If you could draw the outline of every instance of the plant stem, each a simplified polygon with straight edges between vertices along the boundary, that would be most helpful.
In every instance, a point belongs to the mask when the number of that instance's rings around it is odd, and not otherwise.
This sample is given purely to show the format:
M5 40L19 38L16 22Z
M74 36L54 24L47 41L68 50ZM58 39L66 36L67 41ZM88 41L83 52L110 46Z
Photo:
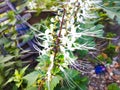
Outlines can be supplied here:
M60 42L59 37L61 37L62 26L63 26L64 21L65 9L64 9L61 23L60 24L60 29L59 33L55 42L55 45L53 49L54 49L54 53L55 54L51 55L50 59L51 63L48 69L47 75L48 77L47 76L48 82L48 90L50 90L50 80L52 73L51 72L54 66L54 62L56 57L57 52L58 54L59 44Z
M59 48L60 39L59 39L61 36L62 29L64 21L65 11L65 7L63 10L62 22L61 20L60 26L60 30L55 43L56 44L54 48L54 61Z

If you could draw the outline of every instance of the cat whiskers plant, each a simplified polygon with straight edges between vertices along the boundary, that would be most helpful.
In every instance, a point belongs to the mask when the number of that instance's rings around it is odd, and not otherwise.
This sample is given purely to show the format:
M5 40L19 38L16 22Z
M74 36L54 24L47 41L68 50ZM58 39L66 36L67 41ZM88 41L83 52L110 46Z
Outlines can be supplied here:
M44 32L44 34L38 34L38 32L36 32L36 36L38 35L36 44L37 43L41 46L43 46L42 49L34 47L37 49L40 54L39 58L37 59L39 63L38 64L36 68L45 74L44 77L45 80L43 84L43 88L44 88L47 90L54 90L55 87L63 80L64 80L64 76L69 85L73 84L72 85L74 88L75 86L81 90L83 89L79 86L79 83L76 83L66 70L69 70L69 65L73 65L77 69L75 61L77 60L77 56L74 55L74 51L77 50L84 50L95 49L94 39L92 38L91 40L91 37L102 37L103 32L102 29L102 25L94 26L94 24L93 23L97 16L93 12L90 8L92 7L93 9L95 2L96 1L89 0L85 1L79 0L70 0L70 2L64 3L61 8L61 9L58 10L58 14L53 18L51 18L50 22L51 22L49 26L43 26L47 29ZM52 86L54 78L55 79L57 79L57 82ZM42 80L40 77L39 80ZM73 69L70 70L73 71ZM79 75L79 73L76 74Z

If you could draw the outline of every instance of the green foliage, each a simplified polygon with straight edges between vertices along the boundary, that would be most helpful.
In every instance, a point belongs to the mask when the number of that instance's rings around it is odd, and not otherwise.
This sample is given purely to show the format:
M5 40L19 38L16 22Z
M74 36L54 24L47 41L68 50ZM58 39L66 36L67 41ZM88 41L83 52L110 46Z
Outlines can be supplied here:
M106 37L109 38L113 38L117 35L115 34L110 32L108 33L107 33Z
M34 87L34 85L40 73L41 72L35 71L32 72L28 74L23 77L26 81L27 79L27 89L30 88Z
M60 80L62 80L62 77L57 75L58 76L53 77L50 84L50 90L54 90L54 89L57 85L58 84L60 83Z
M98 55L97 58L98 61L107 63L112 64L113 58L114 57L119 53L116 51L116 46L110 43L107 45L108 46L104 48L103 52Z
M78 56L80 58L84 58L88 53L88 51L86 50L76 50L75 52Z
M87 77L80 77L80 75L78 71L71 69L67 69L66 71L66 75L63 77L65 77L63 81L64 82L62 82L59 84L57 86L54 90L67 90L65 89L70 90L87 90L86 84L87 85L89 80L88 79Z
M93 22L95 22L96 21L94 15L96 16L96 14L93 14L93 18L90 18L92 11L90 13L89 10L85 10L86 15L83 15L83 12L81 12L81 8L79 8L76 6L75 5L80 2L78 1L71 1L71 3L67 4L67 3L61 7L65 8L58 11L58 15L50 19L50 23L44 24L37 24L35 25L36 29L32 29L35 33L39 45L42 46L42 49L36 48L36 50L38 50L41 55L37 58L38 63L36 67L37 71L40 71L40 75L38 78L39 83L38 84L36 80L36 86L37 86L42 89L47 90L54 90L54 87L56 90L60 90L57 88L60 87L64 86L64 89L69 88L69 90L72 86L72 90L77 90L75 89L82 90L87 90L86 86L88 81L88 79L86 78L80 78L80 74L79 72L75 70L69 69L69 65L75 65L75 61L76 61L78 57L76 56L75 56L74 52L77 50L84 50L86 51L90 49L96 49L94 48L95 46L94 37L102 37L103 32L102 30L103 26L101 25L96 25L95 27ZM79 10L78 11L74 11L77 9L74 10L74 6L75 7ZM66 82L71 85L67 87ZM80 14L82 19L80 19ZM82 7L84 8L84 4ZM40 29L42 28L43 30ZM54 81L55 83L52 82ZM62 84L63 81L63 86ZM38 33L39 31L39 35Z
M111 44L108 45L108 46L104 51L105 54L107 54L107 56L111 58L115 56L117 54L115 50L116 46Z
M14 72L12 71L16 68L14 67L21 67L21 62L19 61L13 61L15 60L15 56L9 55L4 56L0 55L0 88L1 90L4 86L4 82L5 84L7 80L11 77Z
M108 90L120 90L120 87L115 83L110 84L108 86Z
M64 1L66 0L28 0L27 3L28 8L31 9L32 12L32 10L36 12L38 16L41 12L41 11L45 10L49 11L47 10L53 10L51 11L56 10L57 5L58 6L60 2ZM53 9L54 7L55 9ZM52 9L52 7L53 7L53 8Z
M23 64L21 60L20 59L20 58L22 54L21 52L20 54L20 49L18 47L18 43L20 40L27 41L28 41L30 36L28 33L29 37L27 35L25 36L18 37L18 35L15 29L15 24L19 23L21 23L17 21L16 16L18 14L22 12L18 10L15 12L11 10L5 13L0 15L1 18L5 18L4 17L8 18L8 20L4 22L0 23L0 34L1 32L0 37L0 89L4 89L5 87L5 90L8 86L8 88L11 87L14 89L18 88L23 81L24 83L24 80L20 80L21 75L24 71L25 70L21 70L20 74L16 69L15 74L14 71L17 67L19 69L21 68ZM14 82L16 82L16 86L12 84L13 79L15 80L15 79L18 80ZM16 76L13 78L13 73ZM11 82L10 84L6 84L9 82ZM20 3L16 3L19 5L20 5ZM12 0L12 2L15 2L15 0L14 1ZM15 87L12 87L12 85L15 86ZM18 0L20 1L22 0ZM10 78L11 76L12 78ZM19 8L20 10L20 7Z
M23 84L25 84L26 83L23 77L27 68L29 67L27 66L25 67L19 71L17 70L15 70L14 75L10 78L9 79L4 85L5 85L11 82L14 82L18 89L19 88L24 88Z
M98 4L96 1L92 2L93 1L86 2L82 0L70 0L70 2L64 3L61 5L57 4L60 3L57 1L64 1L62 0L26 0L28 1L24 4L27 5L31 12L33 12L30 10L34 10L38 13L40 13L42 9L43 10L49 9L50 11L52 6L56 6L51 10L58 10L58 11L57 15L49 20L46 20L45 22L34 24L36 25L31 26L31 31L33 31L29 33L29 32L22 36L18 38L14 27L16 23L22 23L16 21L15 17L19 12L20 14L20 9L15 12L12 11L8 12L7 16L10 20L9 21L11 25L13 25L11 28L7 29L9 27L5 25L0 25L0 32L2 33L0 36L0 45L4 45L5 49L6 50L7 50L9 54L5 57L1 55L0 59L2 59L0 62L0 85L2 85L3 84L6 72L7 72L7 76L11 70L11 68L6 69L6 67L13 65L20 56L20 51L17 47L17 41L22 40L23 42L27 42L29 40L33 38L33 33L36 38L37 42L36 43L42 47L42 49L37 47L34 48L38 51L40 55L37 59L38 63L35 68L35 70L30 73L25 74L27 67L24 68L19 70L15 70L14 74L9 76L10 77L4 85L9 85L7 84L13 85L13 89L28 90L35 90L39 89L44 90L87 90L88 81L88 77L80 77L80 73L76 69L78 68L72 69L68 66L76 66L75 62L78 58L78 57L82 58L86 55L89 50L96 50L95 47L95 39L96 37L101 38L104 32L103 31L103 25L100 25L105 23L105 21L110 21L116 15L118 18L118 23L119 21L119 15L118 10L113 12L112 8L108 8L112 5L117 5L120 3L112 0L110 0L110 4L106 5L108 0L103 1L103 2ZM108 56L107 58L100 54L97 58L102 61L107 59L107 62L111 62L112 56L113 58L116 54L115 50L115 46L110 44L104 51L104 53ZM5 38L4 34L10 34L8 33L12 33L9 37ZM119 88L114 84L108 87L109 88L115 87ZM114 35L109 33L108 37L113 37ZM100 5L99 9L97 9L96 5ZM16 67L12 66L12 72L15 68ZM75 52L77 52L79 56L76 56ZM14 58L14 62L10 59L12 59ZM2 71L7 70L5 73ZM96 24L95 26L95 22L99 22ZM99 10L96 12L94 10ZM21 7L18 8L22 8L22 5ZM81 3L83 4L78 4Z
M12 66L15 62L11 61L11 59L13 59L13 56L8 55L8 56L5 57L4 56L0 56L0 87L3 83L5 79L5 76L7 76L13 68L12 67L10 68L10 66ZM9 67L8 69L7 67ZM5 70L7 70L5 71ZM7 69L6 69L7 68Z
M117 18L116 20L118 21L119 24L120 22L120 17L119 19L120 13L120 6L119 8L120 4L119 0L103 0L103 1L102 5L99 5L102 10L103 8L104 12L105 10L109 18L110 17L112 19L114 19L115 15Z
M14 25L15 24L17 20L16 21L16 16L14 11L8 11L7 16L8 17L10 21L9 20L10 23L8 24Z
M98 24L105 24L107 21L109 24L110 20L110 19L107 14L106 11L102 10L104 9L99 8L98 10L97 8L97 11L99 18L95 23L95 25Z
M112 63L112 59L111 58L107 56L107 54L104 55L104 54L101 54L97 56L98 61L100 61L100 62L105 62L111 64ZM106 55L106 56L105 56Z

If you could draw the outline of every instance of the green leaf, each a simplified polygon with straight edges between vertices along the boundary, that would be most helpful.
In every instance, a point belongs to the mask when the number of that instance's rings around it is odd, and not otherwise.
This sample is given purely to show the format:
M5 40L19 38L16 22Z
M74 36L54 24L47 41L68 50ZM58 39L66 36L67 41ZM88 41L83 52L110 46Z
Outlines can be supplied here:
M46 61L50 59L51 58L47 55L41 55L43 56L39 56L37 60L38 61L42 62L40 61Z
M2 75L0 73L0 86L2 84L3 80L4 80Z
M57 83L58 85L61 79L62 81L62 77L57 75L58 76L54 76L51 81L50 84L50 90L54 90L54 89L57 85Z
M40 56L39 56L37 60L39 63L37 66L41 68L43 70L45 70L44 66L45 67L46 66L47 67L50 63L50 57L47 55L42 55Z
M24 90L38 90L38 88L36 87L29 87Z
M86 77L84 77L80 80L83 82L87 82L88 80L88 78Z
M10 24L14 25L15 24L17 20L16 20L14 11L9 11L8 13L7 11L7 16L10 20Z
M76 60L77 58L73 53L72 51L68 50L69 55L71 59Z
M22 75L23 76L26 70L29 66L28 64L26 67L25 67L21 70L20 71L20 75Z
M5 26L0 27L0 33L7 29L9 27L7 25L3 25ZM1 40L1 39L0 38L0 40ZM0 44L1 44L1 43L0 42Z
M31 73L26 75L26 76L23 77L24 79L28 81L28 87L29 87L34 84L37 79L39 75L39 72L37 71L35 71Z
M14 58L14 56L8 55L4 57L2 56L0 56L0 63L4 63L9 61Z
M19 75L19 71L17 70L16 69L14 74L16 75L14 76L18 76Z
M15 84L18 88L22 85L22 81L18 82L15 83Z
M108 16L112 19L116 16L117 16L117 20L119 24L120 23L120 19L119 15L120 17L120 12L116 12L114 8L114 10L112 10L108 7L101 6L101 8L107 12Z
M73 78L79 75L81 73L76 70L71 69L67 69L66 71L68 75L72 78Z
M76 52L79 56L79 58L83 58L88 54L88 50L76 50Z
M12 90L18 90L18 88L15 84L12 88Z
M12 61L14 62L10 61L12 62L5 63L4 67L8 67L14 64L16 62Z
M108 90L120 90L120 87L115 83L111 83L113 84L108 85Z
M4 86L13 81L14 79L14 77L12 77L8 79L8 82L7 80L5 84L2 85Z

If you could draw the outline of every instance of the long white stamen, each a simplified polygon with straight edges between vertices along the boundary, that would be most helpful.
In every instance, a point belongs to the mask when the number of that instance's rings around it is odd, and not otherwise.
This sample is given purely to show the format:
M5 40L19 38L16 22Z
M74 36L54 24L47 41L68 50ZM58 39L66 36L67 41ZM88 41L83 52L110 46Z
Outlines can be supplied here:
M47 76L48 88L48 90L50 90L50 86L51 74L51 70L53 69L54 63L54 55L51 55L50 59L51 63L48 69Z

